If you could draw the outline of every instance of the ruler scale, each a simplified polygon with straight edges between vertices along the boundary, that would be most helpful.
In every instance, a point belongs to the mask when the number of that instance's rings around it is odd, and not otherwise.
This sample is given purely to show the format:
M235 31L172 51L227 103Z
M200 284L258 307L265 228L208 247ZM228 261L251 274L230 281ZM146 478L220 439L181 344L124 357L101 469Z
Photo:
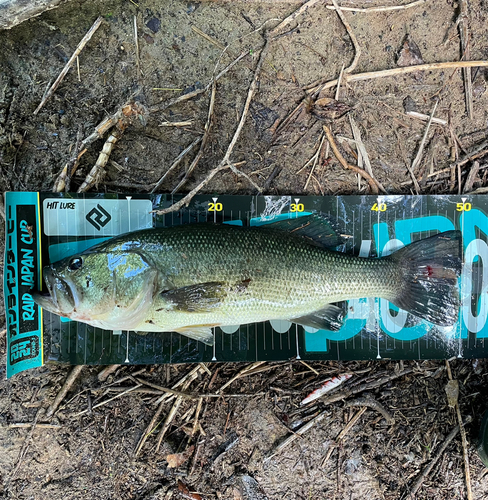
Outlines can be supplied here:
M7 308L8 376L49 361L94 364L148 364L223 361L285 360L298 357L303 360L356 359L439 359L457 356L468 358L488 357L484 340L488 335L488 197L472 195L453 196L350 196L328 197L298 196L254 196L200 195L195 197L187 208L164 216L154 215L152 210L169 206L181 197L171 195L28 193L6 193L7 232L4 285ZM40 266L78 252L110 237L132 230L200 222L221 222L240 225L260 225L281 219L301 216L313 212L327 214L341 232L348 237L339 250L359 255L382 256L395 248L446 230L459 229L463 232L465 259L460 285L462 303L458 322L453 328L439 328L397 309L384 300L367 298L351 301L344 327L339 332L319 331L282 321L214 329L215 345L210 347L176 333L111 332L63 319L29 305L29 288L25 284L28 261L21 259L37 246L38 255L34 260L33 276L39 278ZM25 236L26 226L33 228L34 239Z

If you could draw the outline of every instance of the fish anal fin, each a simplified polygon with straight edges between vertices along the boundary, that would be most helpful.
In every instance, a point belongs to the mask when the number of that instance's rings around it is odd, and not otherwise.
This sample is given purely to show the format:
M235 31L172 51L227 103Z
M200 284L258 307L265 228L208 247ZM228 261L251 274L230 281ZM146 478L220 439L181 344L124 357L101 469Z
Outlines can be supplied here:
M212 347L214 343L214 337L212 327L218 325L196 325L176 330L176 332L187 337L201 342Z
M328 304L322 309L308 315L292 319L289 321L305 326L316 328L320 330L325 329L325 330L336 331L340 330L344 322L344 319L347 313L346 302L341 302L336 304Z

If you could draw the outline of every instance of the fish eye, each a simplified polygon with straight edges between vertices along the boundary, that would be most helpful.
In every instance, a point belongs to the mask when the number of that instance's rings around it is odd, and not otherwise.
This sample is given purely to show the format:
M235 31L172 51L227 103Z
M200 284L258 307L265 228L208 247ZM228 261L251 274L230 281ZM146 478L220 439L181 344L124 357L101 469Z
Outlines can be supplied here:
M78 257L73 257L69 262L68 266L69 270L74 271L80 269L82 266L82 258Z

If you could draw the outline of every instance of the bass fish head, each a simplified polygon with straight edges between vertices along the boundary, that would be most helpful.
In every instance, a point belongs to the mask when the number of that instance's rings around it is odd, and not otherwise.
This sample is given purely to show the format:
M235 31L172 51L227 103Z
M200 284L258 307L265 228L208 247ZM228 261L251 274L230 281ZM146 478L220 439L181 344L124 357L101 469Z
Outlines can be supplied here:
M33 293L34 301L45 309L58 315L97 326L116 329L130 329L139 323L146 310L150 307L158 273L142 254L131 251L88 251L62 260L45 267L43 271L45 291Z

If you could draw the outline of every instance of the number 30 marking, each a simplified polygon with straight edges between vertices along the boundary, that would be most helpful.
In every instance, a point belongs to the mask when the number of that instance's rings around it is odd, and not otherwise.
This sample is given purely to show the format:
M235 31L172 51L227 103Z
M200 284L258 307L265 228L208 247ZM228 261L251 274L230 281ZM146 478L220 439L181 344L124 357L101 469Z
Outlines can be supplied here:
M290 207L290 212L303 212L304 210L304 204L300 203L296 204L291 204Z

